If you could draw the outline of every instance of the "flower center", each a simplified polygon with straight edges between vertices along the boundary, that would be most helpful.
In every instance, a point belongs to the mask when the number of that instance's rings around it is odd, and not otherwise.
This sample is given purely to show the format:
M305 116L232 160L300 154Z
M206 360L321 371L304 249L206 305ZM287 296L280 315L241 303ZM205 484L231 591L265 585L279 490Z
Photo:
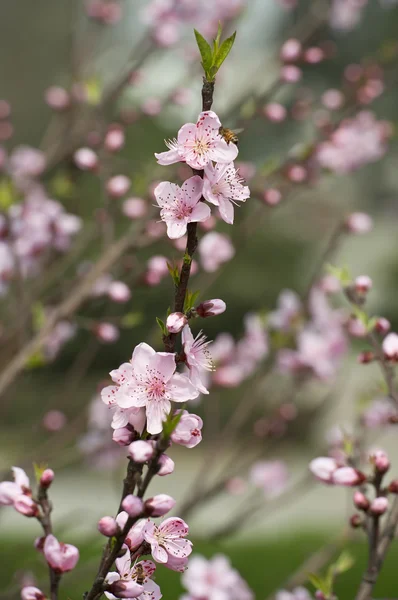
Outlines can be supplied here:
M153 377L152 379L148 381L147 385L146 390L147 395L149 396L151 400L160 400L164 398L165 394L165 383L161 379L157 377Z
M205 140L201 139L196 139L195 142L194 150L196 154L201 156L207 153L209 149L209 142Z

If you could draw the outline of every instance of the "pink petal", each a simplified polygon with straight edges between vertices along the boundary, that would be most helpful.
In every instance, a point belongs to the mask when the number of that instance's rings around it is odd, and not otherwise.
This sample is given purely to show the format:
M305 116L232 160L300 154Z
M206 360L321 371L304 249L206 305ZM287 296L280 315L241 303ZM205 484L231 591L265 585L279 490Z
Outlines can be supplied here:
M113 381L119 385L128 381L133 377L133 369L131 363L123 363L119 368L111 371L110 375Z
M211 212L210 207L206 204L202 202L199 202L192 210L190 218L191 223L192 222L200 222L205 221L211 216Z
M157 543L153 543L152 545L151 543L151 552L154 559L158 562L162 563L166 563L168 559L168 555L166 550Z
M189 532L189 528L187 524L183 519L176 517L169 517L163 521L159 527L159 530L168 537L173 538L178 538L187 535Z
M233 224L234 220L234 208L232 203L228 200L221 196L220 195L219 202L219 211L222 218L225 222L229 224Z
M160 588L155 582L150 579L144 583L144 591L140 599L141 600L159 600L162 598L162 594Z
M159 401L159 400L148 401L146 409L147 421L147 430L150 434L154 435L160 433L163 428L163 422L166 416L170 413L171 407L170 401L168 400Z
M184 219L184 221L168 221L167 224L167 234L170 239L177 239L185 235L187 230L187 223Z
M205 178L204 180L203 193L203 197L209 202L217 206L219 205L219 201L218 196L212 192L212 184L209 180ZM207 166L206 168L205 166L205 172L206 170Z
M116 404L119 397L122 392L120 387L116 385L114 386L108 386L102 389L101 392L101 398L103 402L109 406L113 406Z
M126 426L129 422L129 413L128 409L126 410L117 409L114 413L112 421L111 426L114 429L118 429Z
M181 539L168 540L163 543L168 553L173 556L180 558L184 558L188 556L192 553L192 544L189 540Z
M7 481L0 483L0 505L12 505L14 501L15 497L21 494L21 489L17 484L13 482Z
M170 394L173 401L178 402L185 402L185 401L197 398L199 394L199 392L191 382L187 376L179 373L175 373L168 383L167 386L167 390Z
M194 343L194 338L191 330L188 324L183 328L182 333L182 342L184 345L188 343L191 345Z
M218 131L222 125L220 119L214 111L208 110L210 111L204 111L199 114L198 119L198 128L205 128L209 127Z
M208 155L210 159L216 162L223 163L228 163L234 161L238 154L238 149L236 145L232 143L227 143L223 138L219 138L221 139L215 141L214 147L210 149Z
M171 150L160 153L155 153L155 157L156 157L158 164L166 166L169 165L173 164L182 160L177 150Z
M192 123L187 123L182 126L178 132L177 136L178 144L184 148L187 146L185 145L191 146L195 143L196 135L196 124ZM180 154L181 156L181 149Z
M150 362L150 368L158 371L161 375L163 380L166 382L171 378L176 369L175 355L171 353L161 352L157 352Z
M155 351L152 347L145 343L140 343L135 347L131 361L133 366L134 372L137 376L147 376L148 370L148 365L151 358L155 355Z
M190 367L190 371L189 378L195 388L197 388L201 393L205 394L209 394L208 390L204 385L201 378L199 369L196 367Z
M202 195L203 185L203 179L199 176L193 176L185 181L181 187L181 191L184 195L185 203L189 206L194 206L200 199Z
M120 557L116 559L115 563L118 571L121 575L122 577L130 571L131 567L131 563L130 552L127 546L123 545L121 550L125 550L125 553Z
M24 489L29 490L30 488L30 483L29 479L24 470L18 467L12 467L13 474L15 482L21 489Z
M175 201L176 197L179 192L179 187L175 184L166 181L158 184L154 191L154 194L157 202L160 207L164 207Z

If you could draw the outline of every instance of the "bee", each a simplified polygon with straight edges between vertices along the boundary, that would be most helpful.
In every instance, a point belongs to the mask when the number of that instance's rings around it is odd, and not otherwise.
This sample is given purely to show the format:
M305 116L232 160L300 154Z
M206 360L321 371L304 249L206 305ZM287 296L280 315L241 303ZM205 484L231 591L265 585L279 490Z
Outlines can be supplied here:
M145 583L146 575L144 569L142 565L142 564L139 563L135 565L136 581L139 585L143 585L144 581Z
M238 145L239 140L238 139L238 135L236 135L240 133L244 130L242 128L234 130L221 126L219 129L220 134L228 144L232 142L236 145Z

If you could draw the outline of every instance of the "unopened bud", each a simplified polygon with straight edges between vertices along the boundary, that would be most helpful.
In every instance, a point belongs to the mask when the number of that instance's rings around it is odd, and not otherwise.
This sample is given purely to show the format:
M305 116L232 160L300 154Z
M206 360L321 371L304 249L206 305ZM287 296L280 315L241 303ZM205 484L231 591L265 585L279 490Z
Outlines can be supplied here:
M179 333L188 322L187 316L180 312L176 312L171 314L167 317L166 324L167 329L171 333Z
M226 309L226 305L224 301L220 299L212 299L203 302L196 307L197 314L203 318L215 316L222 314Z
M110 152L117 152L123 148L125 141L125 137L123 129L120 127L112 127L107 133L105 137L104 144L105 149Z
M112 537L116 535L121 531L116 521L113 517L109 516L103 516L99 521L97 526L100 533L107 537Z
M364 213L356 212L358 213L353 213L348 216L345 222L345 226L350 233L359 234L364 234L369 232L373 227L373 222L371 218L368 214Z
M356 292L360 294L366 294L372 287L372 282L371 278L366 275L356 277L354 283Z
M116 199L123 197L128 191L131 185L131 180L127 176L123 175L118 175L109 179L106 185L106 188L108 195Z
M98 158L96 153L92 149L84 147L77 150L74 154L73 158L76 165L79 169L86 171L90 171L95 170L98 164Z
M385 473L389 470L390 466L390 462L388 456L385 452L382 451L378 451L374 454L373 459L374 465L376 470L380 473Z
M350 523L351 527L356 528L358 528L362 526L362 519L360 515L358 514L353 514L350 519Z
M365 351L359 354L357 359L360 364L367 364L373 361L374 361L375 357L373 352L371 351Z
M32 498L26 495L19 495L14 500L14 508L21 514L28 517L36 517L39 513L39 509L36 503Z
M143 513L144 504L142 499L132 494L127 495L122 502L122 507L127 513L131 517L137 517Z
M54 471L51 469L45 469L42 474L40 478L40 485L45 488L49 487L53 481L55 476Z
M378 497L373 500L370 506L370 512L375 515L381 515L385 513L387 511L388 507L388 501L386 497L382 496Z
M135 434L134 430L127 426L120 428L114 430L112 439L120 446L127 446L131 444L134 440L136 434Z
M388 488L389 492L394 494L398 494L398 480L394 480L389 484Z
M390 330L391 326L390 322L385 318L381 317L377 319L375 326L375 330L382 334L386 334Z
M357 508L361 510L366 511L369 509L370 503L368 499L363 493L358 490L356 492L355 490L353 501L354 499L354 504Z
M173 460L168 456L166 454L162 454L159 458L158 463L160 467L157 473L160 476L165 476L172 473L174 470L175 464Z
M154 449L152 445L148 442L143 440L137 440L129 445L129 455L135 463L144 463L151 459L154 453Z
M148 516L157 517L162 516L168 513L175 506L176 502L172 497L166 494L160 494L148 499L145 503L145 511Z
M281 48L280 55L281 59L285 62L293 62L297 61L300 57L302 49L302 44L298 39L292 38L285 41Z
M394 333L389 333L385 338L382 343L382 347L385 357L389 360L394 361L398 361L398 334Z
M315 596L316 600L327 600L325 594L320 590L316 590L315 592Z
M21 600L46 600L46 598L44 594L37 587L31 586L25 586L21 591Z

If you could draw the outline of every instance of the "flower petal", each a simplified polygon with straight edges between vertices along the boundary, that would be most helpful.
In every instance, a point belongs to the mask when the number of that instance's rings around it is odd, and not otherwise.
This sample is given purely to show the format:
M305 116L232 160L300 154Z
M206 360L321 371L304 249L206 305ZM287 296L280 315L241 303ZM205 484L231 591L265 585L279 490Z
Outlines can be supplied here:
M158 184L154 191L154 194L157 202L160 207L164 207L170 205L170 203L174 202L179 192L179 187L175 184L166 181Z
M199 176L193 176L185 181L181 187L181 191L184 195L185 203L189 206L193 206L198 203L202 195L203 185L203 179Z
M169 400L150 400L147 404L146 408L147 422L147 431L153 435L161 433L163 426L163 422L165 418L169 413L171 409L171 405Z
M29 490L30 488L30 482L28 477L23 469L18 467L12 467L12 470L14 478L15 483L20 487L18 488Z
M225 222L229 224L233 224L234 220L234 209L233 204L229 200L224 198L225 197L220 196L219 199L219 211L222 218Z
M150 362L151 357L155 355L155 351L152 347L145 343L140 343L135 347L132 358L131 360L135 376L141 376L145 377L147 375L149 360Z
M160 153L155 153L155 156L157 160L158 164L166 166L169 165L173 164L182 160L178 151L176 150L170 150Z
M161 375L163 380L166 382L171 378L176 369L175 355L172 353L162 352L158 352L150 359L150 368L156 370Z
M186 220L181 220L179 221L168 221L167 224L167 234L170 239L177 239L184 236L186 234L187 228L187 224Z
M162 563L166 563L168 559L168 556L167 551L156 542L156 543L151 544L151 552L153 557L157 562Z
M206 221L211 215L211 211L209 206L203 202L198 202L198 204L193 208L191 213L190 220L192 222L199 222Z
M199 396L199 392L191 382L187 376L179 373L175 373L172 377L167 384L167 390L170 394L172 400L176 402L185 402L185 401L197 398Z
M210 149L208 154L210 159L216 162L221 163L228 163L234 161L238 154L238 149L236 145L232 143L232 142L228 144L224 139L220 137L220 139L215 141L213 148Z

